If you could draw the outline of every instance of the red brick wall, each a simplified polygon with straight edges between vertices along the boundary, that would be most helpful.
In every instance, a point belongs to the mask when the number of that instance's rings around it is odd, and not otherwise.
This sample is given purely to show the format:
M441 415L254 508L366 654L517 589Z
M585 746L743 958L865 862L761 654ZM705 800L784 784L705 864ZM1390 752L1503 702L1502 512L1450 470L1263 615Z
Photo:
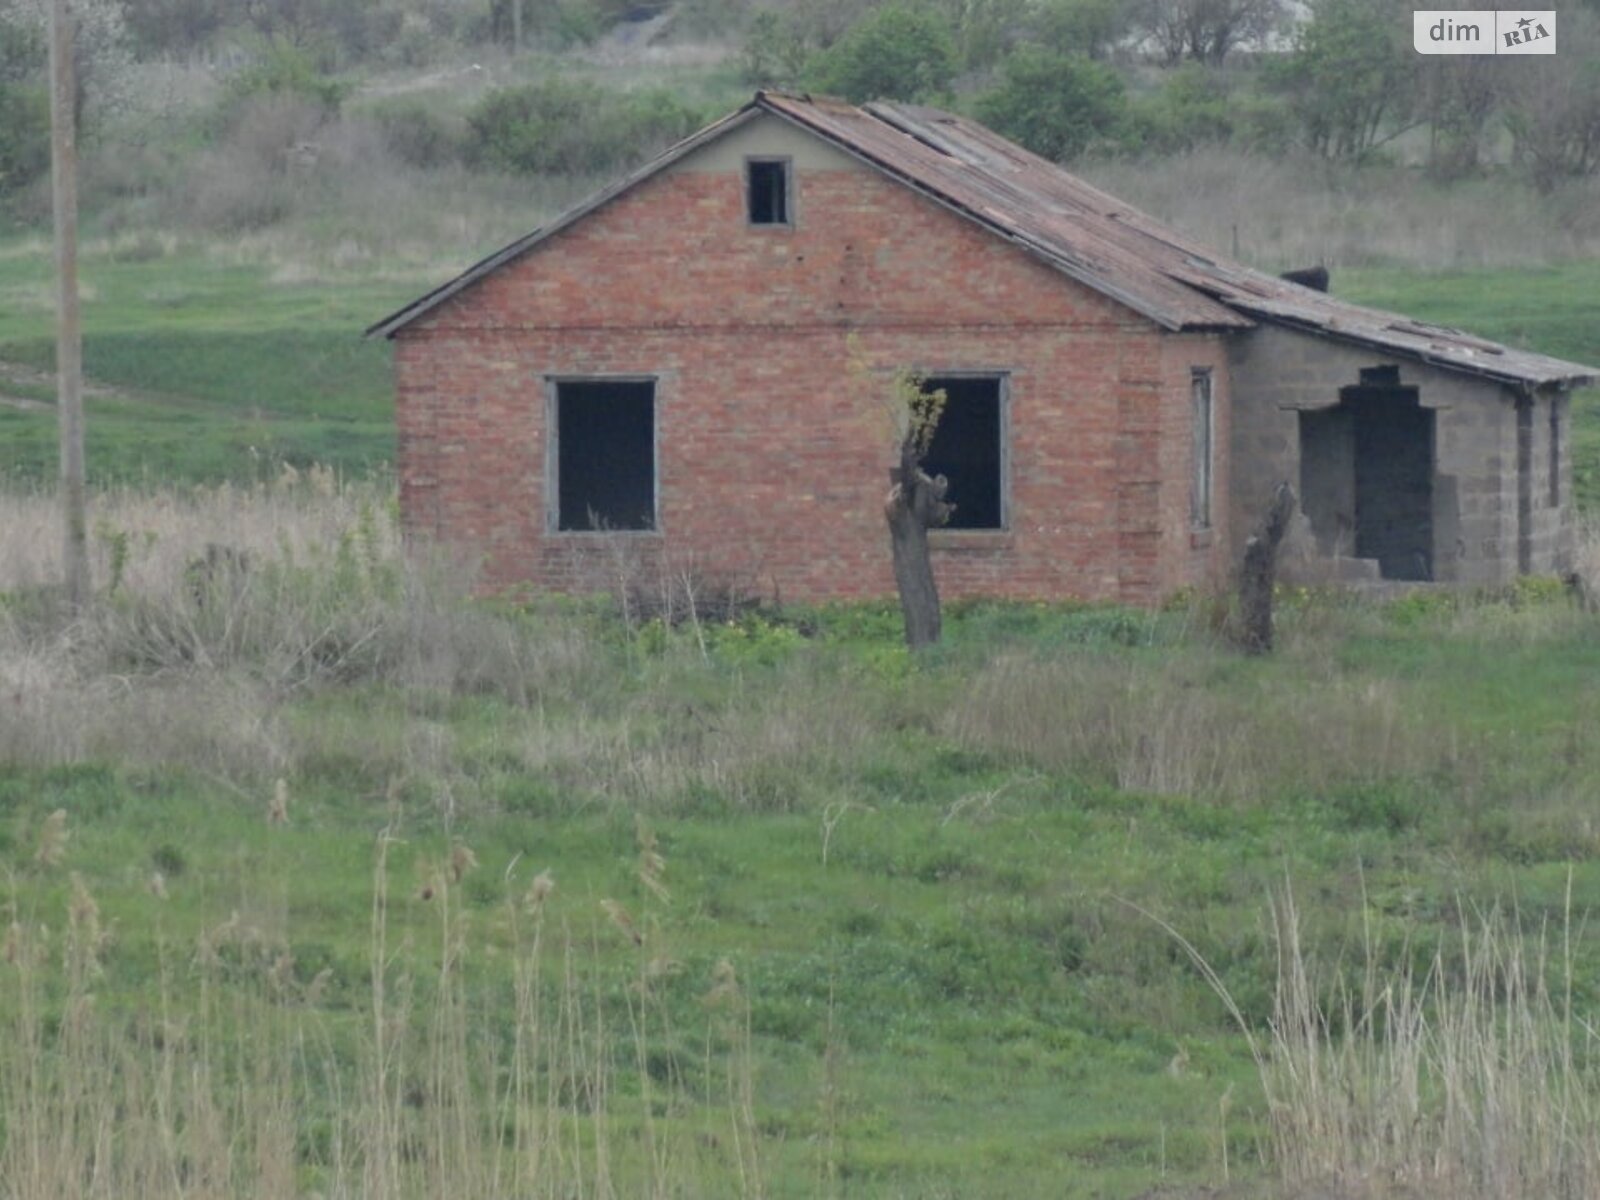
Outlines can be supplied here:
M1217 577L1227 530L1197 539L1189 529L1189 366L1214 366L1218 417L1215 521L1225 520L1226 364L1217 338L1171 335L903 187L862 169L801 170L795 229L748 229L736 173L678 172L656 176L409 326L396 338L402 510L408 530L481 555L486 585L582 586L580 560L617 544L689 555L709 567L754 572L766 590L794 600L893 594L883 503L893 448L882 410L846 368L849 336L885 380L895 368L1009 372L1009 530L937 533L937 572L945 596L1079 597L1144 602ZM546 533L544 510L546 376L608 374L656 375L660 535Z

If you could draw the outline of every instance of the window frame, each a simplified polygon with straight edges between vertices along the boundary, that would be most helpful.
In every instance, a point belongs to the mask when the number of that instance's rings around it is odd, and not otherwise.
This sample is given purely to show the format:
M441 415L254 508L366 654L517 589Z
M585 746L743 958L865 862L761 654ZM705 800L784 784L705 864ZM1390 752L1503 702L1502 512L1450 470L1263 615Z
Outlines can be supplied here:
M1214 526L1216 442L1215 433L1215 393L1212 367L1190 367L1190 445L1191 455L1189 528L1197 533L1210 531ZM1203 395L1204 421L1202 426L1200 411Z
M982 538L1010 534L1013 530L1011 476L1011 409L1012 371L1007 368L918 369L914 374L924 384L935 379L990 380L997 382L998 432L999 453L998 458L1000 524L993 526L960 528L940 527L929 532L939 538Z
M749 155L744 158L741 176L745 225L750 230L793 230L796 226L796 211L797 191L792 157L785 155ZM754 219L752 211L752 166L759 165L777 165L783 167L785 221L758 222Z
M547 536L587 538L658 537L662 536L661 503L661 376L656 374L626 373L564 373L544 375L545 409L545 434L543 491L545 532ZM625 529L561 528L560 499L560 387L565 384L629 384L651 385L651 413L652 523L649 528Z

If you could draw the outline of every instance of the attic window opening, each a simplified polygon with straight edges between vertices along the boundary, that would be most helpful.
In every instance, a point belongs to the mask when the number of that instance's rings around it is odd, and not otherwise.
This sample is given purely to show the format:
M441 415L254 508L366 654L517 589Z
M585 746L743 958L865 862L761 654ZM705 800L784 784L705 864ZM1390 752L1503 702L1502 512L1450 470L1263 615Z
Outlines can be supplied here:
M786 159L749 159L747 163L747 210L749 223L754 226L788 226L792 224L791 183L790 161Z
M554 526L564 532L650 531L656 528L655 384L653 380L564 380L554 383L553 408Z
M1004 405L1007 379L1001 375L950 375L925 377L921 384L924 392L944 391L946 399L923 467L930 476L944 475L949 485L946 499L956 506L945 528L961 530L1000 530L1006 528Z

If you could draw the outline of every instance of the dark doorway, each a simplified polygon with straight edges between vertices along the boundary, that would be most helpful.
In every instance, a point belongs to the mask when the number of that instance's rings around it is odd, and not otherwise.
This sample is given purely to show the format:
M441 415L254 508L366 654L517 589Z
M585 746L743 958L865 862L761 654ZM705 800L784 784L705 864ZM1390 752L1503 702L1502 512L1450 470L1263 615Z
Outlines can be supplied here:
M1301 503L1322 551L1376 560L1383 579L1425 582L1433 578L1433 545L1434 413L1420 405L1417 390L1383 383L1341 389L1338 407L1300 414Z
M562 531L647 530L655 528L655 470L654 383L650 381L560 381L556 386L556 436L557 528Z
M943 390L947 398L923 467L930 476L944 475L950 485L946 498L956 506L946 527L956 529L1000 529L1004 527L1002 377L941 376L926 378L921 385L926 392Z

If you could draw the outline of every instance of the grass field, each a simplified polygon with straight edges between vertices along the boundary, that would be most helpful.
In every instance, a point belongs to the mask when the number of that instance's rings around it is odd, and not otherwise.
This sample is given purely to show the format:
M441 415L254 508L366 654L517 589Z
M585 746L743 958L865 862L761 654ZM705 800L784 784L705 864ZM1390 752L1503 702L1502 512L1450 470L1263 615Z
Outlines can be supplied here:
M1500 905L1531 941L1569 936L1575 1020L1600 1014L1600 940L1583 917L1600 905L1599 748L1590 736L1600 705L1597 623L1539 586L1497 599L1418 598L1382 610L1315 596L1289 597L1278 658L1245 661L1214 639L1204 606L1153 614L1062 606L970 606L953 612L946 646L914 663L899 646L895 613L860 607L702 625L628 627L599 607L564 605L501 613L400 584L382 502L358 491L327 498L302 483L270 492L283 562L215 609L185 601L175 497L158 539L137 536L150 515L133 507L106 516L134 534L122 597L65 629L33 590L14 591L1 608L0 841L15 946L43 940L35 972L0 971L0 1015L18 1030L0 1056L0 1118L20 1130L37 1111L52 1126L51 1062L73 1062L73 1043L36 1015L70 1001L80 941L92 945L93 1046L154 1088L163 1075L145 1027L155 1013L227 1058L215 1086L290 1097L280 1118L237 1099L210 1116L237 1131L231 1170L253 1179L264 1129L282 1119L281 1162L297 1190L339 1194L340 1146L366 1146L374 980L384 979L406 1040L390 1061L413 1159L428 1159L440 1113L471 1109L473 1138L496 1128L488 1088L505 1086L520 1032L519 963L563 995L561 956L527 957L527 894L542 872L555 884L539 911L577 963L579 996L608 1032L582 1070L608 1076L605 1143L617 1194L1059 1197L1185 1195L1230 1181L1243 1196L1273 1177L1272 1129L1249 1044L1165 921L1193 945L1258 1034L1273 1023L1280 966L1271 901L1292 885L1320 999L1359 973L1363 944L1388 980L1437 954L1456 979L1463 921ZM387 848L386 949L374 943L372 898L380 836ZM732 977L748 1010L731 1025L712 1001ZM762 1165L759 1189L736 1169L733 1130ZM90 1089L68 1129L123 1121L94 1108ZM1492 1195L1424 1178L1416 1195ZM749 1078L749 1101L726 1103L724 1077ZM555 1102L562 1121L586 1122L585 1106ZM572 1076L540 1060L551 1088ZM461 1194L495 1194L460 1175Z
M425 286L424 278L370 281L353 272L342 272L336 284L320 278L278 282L282 269L233 261L214 253L184 251L143 261L119 261L115 251L87 259L84 266L85 375L109 394L90 395L88 453L91 478L97 482L253 480L273 475L281 463L326 463L357 474L383 468L393 461L392 391L386 344L361 341L360 330ZM0 361L48 371L54 360L49 259L42 246L22 246L0 259ZM0 471L19 481L50 476L55 458L53 411L0 406ZM0 395L50 403L50 392L7 384L0 365Z

